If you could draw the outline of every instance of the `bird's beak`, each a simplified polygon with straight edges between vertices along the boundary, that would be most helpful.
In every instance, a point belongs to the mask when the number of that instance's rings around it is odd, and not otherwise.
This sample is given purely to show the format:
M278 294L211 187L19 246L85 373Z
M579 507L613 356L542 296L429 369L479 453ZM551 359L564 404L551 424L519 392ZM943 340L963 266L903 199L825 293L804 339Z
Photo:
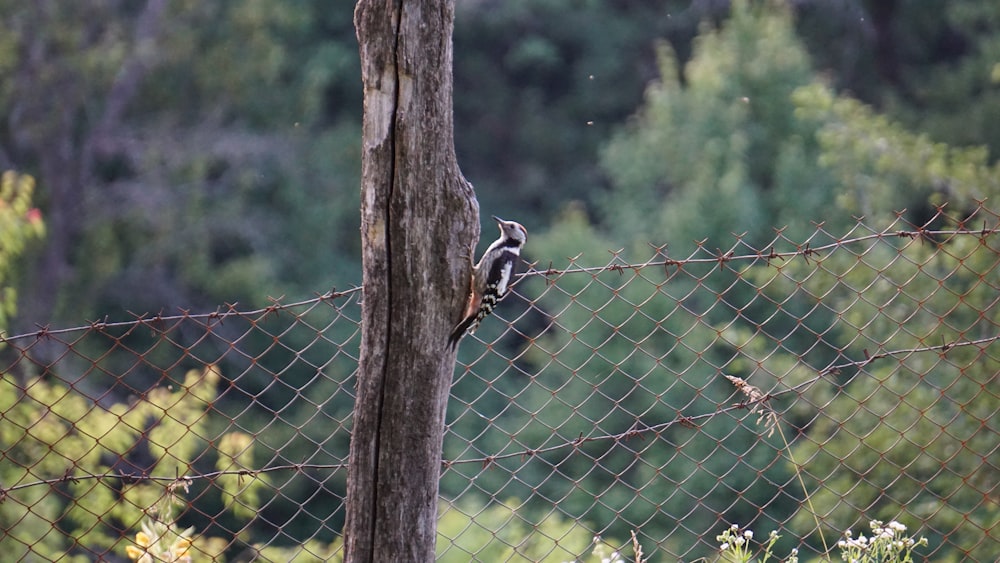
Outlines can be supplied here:
M492 217L498 224L504 222L504 220L500 218L495 215L492 215Z

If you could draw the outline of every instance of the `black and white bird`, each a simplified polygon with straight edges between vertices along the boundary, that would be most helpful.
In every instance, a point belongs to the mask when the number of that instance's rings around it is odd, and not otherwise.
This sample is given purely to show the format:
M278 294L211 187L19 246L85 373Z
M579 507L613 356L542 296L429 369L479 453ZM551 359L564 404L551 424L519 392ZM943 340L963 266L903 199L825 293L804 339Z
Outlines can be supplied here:
M497 304L506 294L515 273L515 266L520 257L520 252L526 241L527 233L525 228L517 222L503 220L493 215L500 229L500 237L490 245L473 269L469 299L461 322L456 325L449 338L449 346L453 348L466 333L474 333L481 321L493 311Z

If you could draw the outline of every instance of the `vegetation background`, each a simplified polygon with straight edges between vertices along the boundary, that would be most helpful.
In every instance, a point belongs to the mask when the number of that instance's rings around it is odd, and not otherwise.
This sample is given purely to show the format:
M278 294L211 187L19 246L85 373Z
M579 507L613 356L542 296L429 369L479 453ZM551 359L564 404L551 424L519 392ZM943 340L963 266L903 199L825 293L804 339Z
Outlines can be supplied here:
M805 239L821 221L827 233L847 233L862 215L873 228L890 223L899 211L914 224L924 224L941 204L958 215L1000 192L1000 4L980 1L906 2L895 0L706 1L458 0L455 33L455 121L460 165L477 190L483 212L521 221L531 233L527 259L560 265L605 265L611 249L644 260L652 243L681 258L703 246L728 248L738 234L751 246L766 246L780 227L791 240ZM148 312L211 311L228 302L248 309L359 285L359 214L360 74L350 3L313 0L106 0L78 2L0 0L0 169L17 171L3 180L12 218L4 218L0 278L5 294L0 318L8 335ZM245 376L228 398L203 389L198 397L222 417L197 422L212 428L227 415L258 435L257 465L276 459L317 461L315 442L292 431L293 417L280 424L255 423L295 396L276 391L260 403L245 400L268 385ZM283 543L335 542L339 525L337 480L326 482L318 495L304 478L285 484L280 502L269 502L264 521L280 522L302 505L312 511L282 527ZM49 373L46 385L64 385L112 410L125 407L134 392L160 383L152 374L130 373L126 386L108 376ZM601 509L586 509L586 499L566 498L566 511L605 526L608 511L630 510L651 535L674 524L648 518L684 498L649 492L642 500L606 498ZM491 498L525 498L548 478L540 469L516 485L483 477L462 500L492 511ZM344 420L350 408L348 364L334 362L328 380L313 389L330 421ZM522 434L544 440L555 421L576 417L581 429L609 406L595 401L571 414L549 410ZM508 441L454 410L451 432L478 437L482 451L500 450ZM983 383L965 372L939 374L950 393L962 394ZM737 508L709 496L734 522L754 519L752 506ZM476 404L479 413L503 412L508 400L499 393ZM346 436L323 443L319 458L346 455ZM244 533L242 545L259 544L275 532L263 524ZM650 423L674 416L674 403L664 403L644 415ZM885 459L872 459L877 482L899 474ZM527 284L542 306L559 311L559 299ZM458 533L468 521L446 512L441 529ZM852 342L849 323L826 334L830 341ZM540 522L550 512L536 501L520 509ZM951 541L991 549L997 545L980 535ZM588 354L563 341L565 366ZM954 432L975 441L989 438L957 421ZM775 521L808 522L788 504ZM110 530L92 529L88 542L109 545ZM462 487L446 474L441 493L451 499ZM465 379L455 387L456 397L481 396ZM964 474L957 470L936 477L944 491ZM293 387L315 376L305 371L284 374ZM221 493L247 496L244 506L260 506L259 491ZM908 408L886 410L897 417L915 416L920 400ZM31 351L42 364L55 352L40 344ZM773 465L772 483L786 480L789 467ZM204 514L188 516L190 523L211 533ZM899 401L899 394L873 392L871 401ZM77 445L86 451L110 447L104 439ZM747 494L763 505L770 489L760 487ZM726 495L691 478L683 486ZM981 499L951 499L975 512ZM849 527L858 514L844 507L840 518ZM697 541L691 534L671 536L678 546ZM732 460L706 454L705 463L723 466ZM529 334L540 321L528 316L520 329ZM978 322L972 306L952 311ZM199 444L191 442L182 458L195 459ZM932 446L902 455L935 456ZM8 451L25 437L3 436ZM747 437L718 429L733 444ZM23 514L2 516L30 528ZM913 499L930 493L913 481ZM53 519L66 508L51 498ZM611 343L606 357L627 357ZM995 509L979 529L996 526ZM678 463L676 481L693 469ZM794 318L771 319L776 331ZM692 396L669 399L690 408ZM710 530L714 520L686 524ZM87 515L68 518L83 529ZM60 476L65 463L45 470Z

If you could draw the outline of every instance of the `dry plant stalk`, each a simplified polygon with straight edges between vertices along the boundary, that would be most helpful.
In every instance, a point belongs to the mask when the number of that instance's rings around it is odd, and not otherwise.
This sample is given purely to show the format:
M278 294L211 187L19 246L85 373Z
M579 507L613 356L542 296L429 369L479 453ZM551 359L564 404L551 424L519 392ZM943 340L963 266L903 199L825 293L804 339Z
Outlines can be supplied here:
M643 555L641 546L639 543L635 530L631 530L631 535L634 553L635 559L635 563L643 563Z
M778 416L770 407L767 403L769 397L758 388L748 383L743 379L735 376L724 375L746 398L745 405L751 413L760 413L757 424L763 424L768 431L767 438L772 436L778 423Z

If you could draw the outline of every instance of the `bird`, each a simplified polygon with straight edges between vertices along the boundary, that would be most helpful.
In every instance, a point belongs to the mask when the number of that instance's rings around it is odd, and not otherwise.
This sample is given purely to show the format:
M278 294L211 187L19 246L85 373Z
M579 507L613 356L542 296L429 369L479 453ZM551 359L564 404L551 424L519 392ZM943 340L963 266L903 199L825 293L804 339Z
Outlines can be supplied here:
M483 254L478 263L474 265L470 285L470 294L462 319L455 327L449 337L449 347L454 348L462 337L467 333L474 333L483 319L491 313L508 291L515 272L515 267L527 238L527 232L524 226L514 221L506 221L494 215L491 217L497 222L501 236L491 244Z

